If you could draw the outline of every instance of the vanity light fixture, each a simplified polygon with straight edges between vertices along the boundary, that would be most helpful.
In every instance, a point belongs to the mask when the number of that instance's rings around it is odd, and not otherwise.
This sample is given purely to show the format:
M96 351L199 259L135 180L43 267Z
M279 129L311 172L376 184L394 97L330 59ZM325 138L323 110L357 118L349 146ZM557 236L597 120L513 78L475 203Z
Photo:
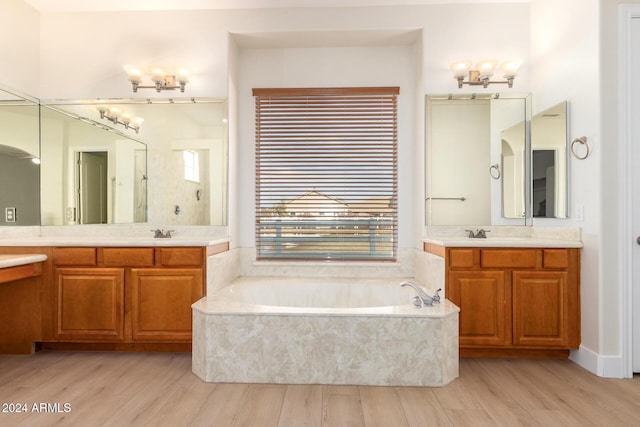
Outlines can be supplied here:
M104 105L100 105L96 108L100 114L100 118L109 120L113 123L123 125L127 129L133 130L137 133L139 132L140 126L144 119L139 117L134 117L127 113L121 112L119 108L115 107L108 107Z
M180 89L181 93L185 91L185 87L188 82L188 73L185 68L177 67L174 72L165 67L157 66L151 66L147 68L139 67L131 65L125 65L124 68L128 75L128 79L131 83L134 94L140 89L154 89L158 92L165 90L171 90ZM144 76L149 76L150 80L155 84L152 85L141 85Z
M464 84L471 85L482 85L485 89L490 84L507 84L509 88L512 88L514 80L522 61L518 60L512 60L501 63L499 68L501 69L505 80L501 81L490 80L498 66L498 61L489 59L480 61L476 64L474 69L471 68L471 61L464 60L456 62L451 65L451 69L454 73L454 77L458 82L458 87L462 88ZM468 81L464 80L468 75Z

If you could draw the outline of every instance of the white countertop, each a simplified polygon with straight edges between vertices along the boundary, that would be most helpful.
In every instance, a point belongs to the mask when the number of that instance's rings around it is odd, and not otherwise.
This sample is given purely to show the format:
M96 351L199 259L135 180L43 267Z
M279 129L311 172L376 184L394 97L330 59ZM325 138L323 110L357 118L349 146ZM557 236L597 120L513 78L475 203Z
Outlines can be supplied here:
M205 238L189 237L155 238L151 237L91 236L79 237L49 236L47 237L32 237L0 239L0 246L62 246L73 247L91 246L132 247L163 246L167 247L180 246L200 246L204 247L229 242L229 238L215 238L211 239Z
M43 254L0 254L0 268L6 268L40 262L47 260L47 256Z
M583 248L583 242L576 240L527 237L495 237L479 238L457 237L434 237L424 239L423 242L445 247L494 247L517 248Z

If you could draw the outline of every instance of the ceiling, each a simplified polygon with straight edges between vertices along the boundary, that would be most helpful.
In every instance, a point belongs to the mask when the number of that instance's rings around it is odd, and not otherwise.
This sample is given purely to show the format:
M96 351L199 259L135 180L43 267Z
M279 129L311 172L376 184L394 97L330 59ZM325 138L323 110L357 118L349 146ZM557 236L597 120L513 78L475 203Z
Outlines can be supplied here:
M184 10L235 9L329 7L353 7L440 4L471 3L527 3L532 0L107 0L23 0L41 13L116 11Z

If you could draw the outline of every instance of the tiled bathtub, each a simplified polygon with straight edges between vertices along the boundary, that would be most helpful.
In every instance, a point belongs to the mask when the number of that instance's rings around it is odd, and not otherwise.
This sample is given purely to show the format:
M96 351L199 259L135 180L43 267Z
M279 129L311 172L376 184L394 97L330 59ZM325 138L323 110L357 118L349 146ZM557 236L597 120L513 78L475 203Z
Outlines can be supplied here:
M241 277L217 292L193 304L193 372L206 382L314 384L398 385L413 386L443 386L458 377L458 308L445 299L438 305L417 309L412 306L413 290L399 286L401 280L379 279L325 279L266 277Z

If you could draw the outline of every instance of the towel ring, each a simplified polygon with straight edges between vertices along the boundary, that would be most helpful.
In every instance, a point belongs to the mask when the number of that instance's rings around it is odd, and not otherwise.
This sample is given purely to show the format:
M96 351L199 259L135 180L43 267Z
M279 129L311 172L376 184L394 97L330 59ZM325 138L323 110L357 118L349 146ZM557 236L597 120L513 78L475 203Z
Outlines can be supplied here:
M496 180L500 179L501 175L500 168L498 163L494 164L490 167L490 174L493 179Z
M579 160L583 160L587 158L589 156L590 152L589 146L587 142L587 138L588 137L585 136L574 139L571 144L571 151L574 156L575 157ZM583 155L579 155L576 151L576 144L579 144L584 146L586 150L586 151Z

